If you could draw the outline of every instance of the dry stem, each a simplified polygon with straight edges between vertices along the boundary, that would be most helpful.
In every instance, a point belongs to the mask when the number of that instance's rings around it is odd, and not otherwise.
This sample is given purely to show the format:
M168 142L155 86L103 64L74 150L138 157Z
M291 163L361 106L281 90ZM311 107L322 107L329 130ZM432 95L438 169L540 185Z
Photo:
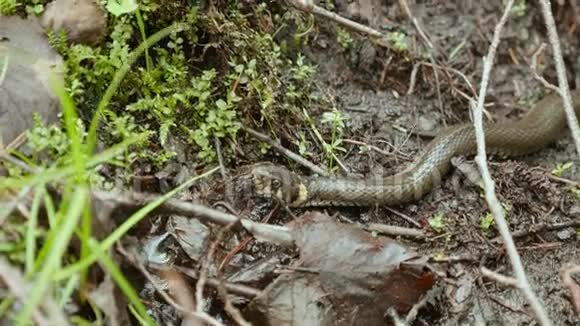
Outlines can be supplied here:
M509 227L505 219L503 209L495 193L495 184L491 177L487 164L487 157L485 147L485 138L482 119L484 102L490 75L494 60L496 51L500 40L502 29L508 17L515 0L510 0L507 5L503 14L499 22L495 28L493 38L487 55L484 59L482 77L477 105L474 109L474 126L476 134L477 148L477 154L476 161L482 176L485 188L485 197L489 207L495 219L497 226L505 245L517 282L517 286L522 290L537 318L541 325L552 325L541 302L532 289L528 281L522 262L510 233Z
M546 0L539 0L541 5L544 18L548 33L549 40L553 49L553 53L557 74L559 86L559 93L563 100L564 107L569 127L573 137L578 155L580 156L580 129L577 118L575 114L567 78L566 71L560 47L560 43L551 9L550 1Z

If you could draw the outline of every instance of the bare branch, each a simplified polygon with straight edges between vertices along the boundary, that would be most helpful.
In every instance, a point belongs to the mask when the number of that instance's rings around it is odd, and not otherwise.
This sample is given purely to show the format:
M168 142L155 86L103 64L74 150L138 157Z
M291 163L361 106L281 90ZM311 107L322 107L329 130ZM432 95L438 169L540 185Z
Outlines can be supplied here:
M309 169L316 174L324 176L328 176L327 171L317 166L313 163L305 159L301 156L285 148L280 144L269 137L255 130L245 126L242 126L242 129L257 139L266 142L276 150L290 159L296 162Z
M488 278L493 280L498 283L517 288L518 286L518 281L515 279L511 277L506 276L488 269L484 267L481 267L481 271L484 276Z
M400 5L407 16L412 22L420 36L430 49L434 51L437 51L433 44L425 32L424 32L415 16L412 13L410 9L406 0L399 0L399 5Z
M487 157L485 147L485 137L483 127L483 109L487 88L497 49L500 39L502 29L506 22L514 2L514 0L510 0L506 6L505 10L499 22L495 28L493 38L486 57L484 59L482 77L477 105L474 109L474 126L476 135L477 147L477 154L476 161L482 176L485 188L485 197L491 212L495 219L496 224L501 235L514 272L515 277L518 283L518 287L522 290L537 318L541 325L552 325L552 324L540 300L531 288L524 270L522 262L510 233L509 227L505 219L504 212L502 207L495 193L495 184L491 177L487 164Z
M0 280L13 296L23 304L27 302L31 287L30 281L26 279L19 269L9 263L4 257L0 257ZM32 316L37 325L70 325L67 320L64 314L56 302L51 297L46 297L39 306L34 309Z
M309 13L313 13L319 16L326 18L335 22L354 31L371 36L377 38L384 38L384 34L367 26L358 23L343 17L325 9L313 4L312 1L306 0L290 0L289 2L296 8Z
M553 49L553 53L557 74L559 86L559 93L563 100L564 107L569 127L573 137L578 155L580 156L580 128L578 124L573 105L566 73L566 69L561 52L559 39L556 28L554 18L551 11L551 6L549 0L539 0L541 5L545 23L547 28L549 40Z
M194 217L204 221L222 225L226 225L231 223L235 223L239 220L236 216L212 209L205 206L175 199L170 199L160 204L155 211L158 213L175 214L187 217ZM286 246L293 246L293 241L290 232L286 227L255 222L248 219L241 218L239 222L243 228L249 232L260 241L266 241ZM95 191L91 194L93 199L105 204L110 205L114 208L124 208L130 210L137 210L145 206L149 203L159 198L159 196L133 193L111 193L100 191Z
M389 225L378 223L371 223L366 226L366 230L378 232L384 234L394 236L403 236L415 238L422 239L426 238L428 236L421 230L408 228L404 227Z
M153 287L165 301L183 315L183 318L188 320L196 325L201 324L197 321L203 321L209 325L216 326L222 326L224 325L204 311L191 311L194 307L192 302L183 303L187 300L180 300L182 295L189 295L189 291L185 285L175 286L175 282L185 283L183 281L179 280L174 271L165 271L169 287L175 292L184 291L184 293L177 294L178 300L184 302L177 302L160 286L158 281L152 276L138 257L137 253L130 249L128 250L118 243L117 250L144 275ZM188 301L194 301L190 297ZM175 291L176 287L180 291ZM173 274L174 278L170 278Z
M576 312L580 314L580 287L571 276L574 274L580 273L580 265L572 263L568 263L561 267L560 274L563 283L570 291L572 303Z

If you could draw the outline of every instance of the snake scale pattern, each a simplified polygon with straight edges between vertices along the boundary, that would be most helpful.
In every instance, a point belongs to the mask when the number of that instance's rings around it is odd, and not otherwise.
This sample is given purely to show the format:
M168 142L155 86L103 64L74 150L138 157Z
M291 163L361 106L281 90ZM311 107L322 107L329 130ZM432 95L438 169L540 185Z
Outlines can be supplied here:
M305 176L297 174L283 167L267 163L256 165L252 171L253 182L256 194L261 197L274 198L281 200L290 207L395 205L417 201L439 184L452 168L451 159L456 156L474 155L476 151L475 133L472 124L466 123L446 129L430 142L405 171L389 176L371 176L364 178ZM561 98L558 94L551 94L541 100L519 120L484 125L487 153L503 156L515 156L528 154L540 150L564 135L568 131L566 117ZM576 116L580 115L580 90L575 90L572 94Z

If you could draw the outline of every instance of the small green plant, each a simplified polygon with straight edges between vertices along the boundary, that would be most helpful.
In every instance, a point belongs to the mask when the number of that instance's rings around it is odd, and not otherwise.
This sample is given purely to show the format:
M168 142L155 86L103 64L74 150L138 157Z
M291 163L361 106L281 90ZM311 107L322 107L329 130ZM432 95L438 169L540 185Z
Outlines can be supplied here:
M491 227L495 222L495 220L493 216L490 212L488 212L481 217L480 228L485 232L489 232Z
M187 150L205 162L214 160L213 139L222 138L224 157L233 152L240 122L264 123L260 127L276 131L277 126L290 122L303 123L300 111L320 103L312 93L312 79L315 69L300 55L295 59L285 55L270 33L256 28L250 14L238 12L235 7L197 16L195 9L183 15L190 6L163 8L164 1L142 0L102 0L112 14L109 34L99 48L67 44L65 34L49 34L50 43L65 59L65 85L57 91L63 110L63 127L45 126L38 120L28 135L28 144L32 151L30 163L38 172L21 171L14 165L8 166L10 177L0 178L0 189L16 193L29 189L34 198L28 218L17 221L14 229L6 222L0 233L18 237L15 241L0 241L0 252L22 265L30 284L27 300L18 305L20 311L10 312L15 302L9 298L0 302L1 318L12 315L22 324L30 321L39 304L48 298L63 306L76 301L75 293L86 293L89 269L98 262L124 294L130 311L142 325L154 325L142 300L107 252L133 227L164 201L191 186L194 181L219 171L214 168L190 180L129 216L103 239L92 230L92 190L113 187L109 173L114 173L113 180L126 182L135 175L134 166L160 167L174 156L173 140L188 142ZM338 117L327 116L333 130L332 144L337 148L344 125ZM29 11L39 13L46 1L28 0ZM47 186L58 185L59 201L54 203ZM197 28L204 30L201 34L219 42L197 42ZM303 133L299 136L304 152L308 153L308 144ZM80 245L80 251L69 250L72 238ZM93 307L97 325L103 317L97 307ZM48 217L45 224L39 212L45 208ZM70 318L83 324L85 315ZM261 143L259 149L264 153L270 146ZM145 26L151 35L143 42ZM158 19L164 16L169 25ZM20 216L10 216L9 222ZM3 65L0 61L0 80Z
M343 50L347 50L352 46L353 40L352 36L351 35L347 30L341 28L337 28L337 41L340 46Z
M431 228L436 232L440 233L444 231L446 228L445 220L445 216L443 213L439 212L428 219L428 223Z
M394 49L401 52L407 51L409 48L407 37L405 34L398 32L391 32L387 34L387 39L393 48Z
M334 153L337 151L341 151L345 153L346 149L340 146L343 141L342 137L345 126L345 122L347 119L342 112L334 108L333 111L323 113L321 123L330 125L332 131L330 143L325 143L324 148L329 160L329 168L332 169L334 161L333 160L336 154Z
M327 9L331 11L335 9L335 6L332 0L326 0L323 2L323 6Z
M44 7L41 1L39 0L33 0L32 3L28 4L27 4L25 8L28 15L34 15L38 16L41 15L44 10Z
M120 16L124 14L131 13L137 10L139 7L135 0L108 0L106 5L106 9L116 17Z
M552 174L557 177L561 177L563 174L565 172L570 169L573 165L573 163L572 162L569 162L565 163L561 163L557 164L555 168L551 171Z
M510 200L501 203L505 217L507 218L509 217L509 213L511 212L513 208L513 204Z
M514 4L511 10L511 14L515 16L513 17L522 17L526 14L527 6L526 0L517 0ZM506 4L505 0L504 2L504 6Z
M312 76L316 71L315 67L306 63L305 58L302 54L299 54L296 60L296 65L290 68L291 73L294 80L300 82L305 81L312 77Z
M571 188L570 191L575 195L578 200L580 200L580 188L578 187L573 187L575 188Z
M28 144L33 152L33 155L44 152L55 157L60 157L66 154L70 149L70 141L63 129L54 125L46 126L35 112L34 117L34 126L27 133Z
M8 16L16 13L16 10L20 4L17 0L0 0L0 14Z
M301 156L308 157L313 156L311 155L313 154L308 151L308 143L305 136L304 132L300 131L299 130L298 135L299 139L295 141L295 145L299 146L298 147L298 151Z
M431 259L434 261L444 262L448 261L449 257L449 255L443 252L438 252L431 255Z

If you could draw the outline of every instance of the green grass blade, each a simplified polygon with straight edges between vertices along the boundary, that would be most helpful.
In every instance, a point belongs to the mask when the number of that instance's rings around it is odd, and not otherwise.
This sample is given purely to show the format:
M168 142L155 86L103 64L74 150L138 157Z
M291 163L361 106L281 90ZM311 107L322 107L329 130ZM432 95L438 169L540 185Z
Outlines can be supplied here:
M216 167L201 175L193 177L193 178L147 205L133 214L122 224L116 229L104 240L100 244L101 251L105 252L128 231L143 218L165 201L170 198L183 189L187 188L196 181L212 174L220 168ZM54 274L53 280L57 281L65 279L76 273L78 273L92 264L98 259L98 255L94 253L87 257L62 269Z
M155 44L172 33L185 30L190 27L183 23L175 23L150 36L133 51L123 66L117 71L99 104L91 122L88 135L88 142L87 147L88 153L91 153L94 149L96 145L96 132L102 115L109 104L113 96L119 87L120 84L128 72L130 68L149 46L151 46Z
M60 224L51 230L53 241L45 243L50 249L47 254L45 262L43 266L36 275L28 300L16 317L16 325L28 325L31 319L31 316L36 307L42 300L52 285L52 278L59 265L81 216L83 208L86 204L88 198L89 192L87 187L79 187L72 193L69 207Z
M64 167L53 167L28 176L17 178L6 178L0 179L0 189L11 188L19 188L27 186L33 187L39 184L55 182L56 181L60 181L72 175L75 171L75 167L71 166L66 166ZM89 169L111 160L128 149L129 146L144 140L146 136L144 135L132 139L128 139L116 145L115 145L100 153L95 155L86 161L84 168Z
M153 326L157 324L149 315L146 308L141 301L138 295L118 267L110 257L102 251L98 243L93 240L89 241L92 252L96 254L99 260L104 266L110 274L117 285L125 295L129 302L133 305L141 319L147 325Z

